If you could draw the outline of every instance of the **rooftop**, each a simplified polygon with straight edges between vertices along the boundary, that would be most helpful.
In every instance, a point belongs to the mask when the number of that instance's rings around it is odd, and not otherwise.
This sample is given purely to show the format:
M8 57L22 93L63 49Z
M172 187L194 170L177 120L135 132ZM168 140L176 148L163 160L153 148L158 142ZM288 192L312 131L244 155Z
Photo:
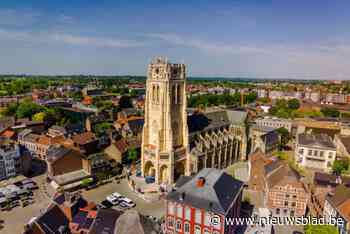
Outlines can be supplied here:
M335 150L335 146L330 136L329 136L325 134L312 134L302 133L304 134L299 134L297 138L297 144L305 146L322 148L326 148L333 149Z
M83 170L79 170L67 173L60 175L54 176L53 180L59 185L61 186L64 185L78 181L82 180L82 179L90 177L90 176L86 171L82 169Z
M84 145L92 141L96 140L96 138L93 132L87 131L89 132L86 132L79 134L73 136L72 139L74 142L80 145Z
M243 182L235 179L231 176L221 170L210 168L204 168L195 176L187 181L183 181L183 184L175 191L168 193L167 199L175 202L188 204L194 207L211 211L222 214L226 214L232 203L236 201L237 197L241 191L243 187ZM204 181L202 185L198 187L198 183L199 179Z

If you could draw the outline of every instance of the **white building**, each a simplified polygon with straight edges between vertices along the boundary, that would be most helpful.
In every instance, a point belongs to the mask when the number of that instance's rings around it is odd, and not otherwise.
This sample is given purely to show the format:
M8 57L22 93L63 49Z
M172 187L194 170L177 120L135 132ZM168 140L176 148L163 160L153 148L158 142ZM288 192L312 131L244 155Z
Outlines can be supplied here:
M320 102L320 93L318 92L314 92L310 93L310 99L311 101L316 103Z
M310 134L302 133L297 136L297 141L295 151L295 159L298 164L303 167L307 167L311 168L320 169L325 171L329 171L336 157L336 148L330 136L323 134Z
M16 176L16 163L18 163L20 157L20 153L18 145L16 145L10 144L12 145L1 145L0 148L0 180L2 180L6 179L10 177Z
M284 93L282 91L278 91L275 90L271 91L270 90L269 97L271 100L280 99L284 97Z
M292 121L287 119L278 118L272 117L274 118L268 117L264 117L266 118L259 118L255 120L257 126L273 128L274 129L282 128L282 127L287 129L290 133L292 130Z

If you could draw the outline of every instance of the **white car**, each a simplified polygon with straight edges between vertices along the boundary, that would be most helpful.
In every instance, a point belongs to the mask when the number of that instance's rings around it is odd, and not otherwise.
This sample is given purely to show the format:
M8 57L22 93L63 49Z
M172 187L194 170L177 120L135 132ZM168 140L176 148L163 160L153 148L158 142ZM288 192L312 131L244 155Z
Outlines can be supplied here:
M129 208L135 207L136 205L132 200L125 197L124 197L120 199L120 204L123 208L124 205Z
M115 198L120 200L120 199L124 197L125 196L123 196L120 194L116 192L115 192L110 195L114 197L115 197Z
M118 199L112 195L110 195L106 197L106 200L113 204L114 205L118 205L120 203L119 199Z

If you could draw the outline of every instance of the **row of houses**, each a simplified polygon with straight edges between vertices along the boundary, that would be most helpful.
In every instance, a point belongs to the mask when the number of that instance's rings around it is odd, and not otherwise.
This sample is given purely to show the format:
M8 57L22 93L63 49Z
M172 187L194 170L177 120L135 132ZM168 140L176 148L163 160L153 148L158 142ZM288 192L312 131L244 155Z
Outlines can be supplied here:
M157 231L150 222L149 220L142 217L135 211L129 211L123 212L112 209L98 209L96 204L93 202L89 202L79 193L70 193L67 192L56 194L51 203L45 211L37 217L33 217L25 226L24 234L36 234L59 233L84 234L96 234L100 233L107 234L111 234L118 233L123 234L130 233L130 229L134 231L131 233L150 233Z

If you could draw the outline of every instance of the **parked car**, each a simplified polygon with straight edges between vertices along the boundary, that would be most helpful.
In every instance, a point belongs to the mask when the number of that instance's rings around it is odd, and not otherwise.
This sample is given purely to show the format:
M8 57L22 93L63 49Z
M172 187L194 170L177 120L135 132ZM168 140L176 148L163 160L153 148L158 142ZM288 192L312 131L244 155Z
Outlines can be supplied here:
M105 200L101 202L101 205L106 209L113 207L113 204L107 200Z
M98 186L95 182L95 184L87 185L89 186L85 187L86 192L88 190L90 190L98 187Z
M106 200L112 204L113 205L118 205L120 202L121 201L112 195L110 195L106 197Z
M122 204L127 206L129 208L135 207L136 205L131 199L124 197L120 199L120 205L122 205Z
M113 194L112 192L112 196L116 197L114 198L120 199L124 197L125 196L123 196L120 194L116 192L114 192Z

